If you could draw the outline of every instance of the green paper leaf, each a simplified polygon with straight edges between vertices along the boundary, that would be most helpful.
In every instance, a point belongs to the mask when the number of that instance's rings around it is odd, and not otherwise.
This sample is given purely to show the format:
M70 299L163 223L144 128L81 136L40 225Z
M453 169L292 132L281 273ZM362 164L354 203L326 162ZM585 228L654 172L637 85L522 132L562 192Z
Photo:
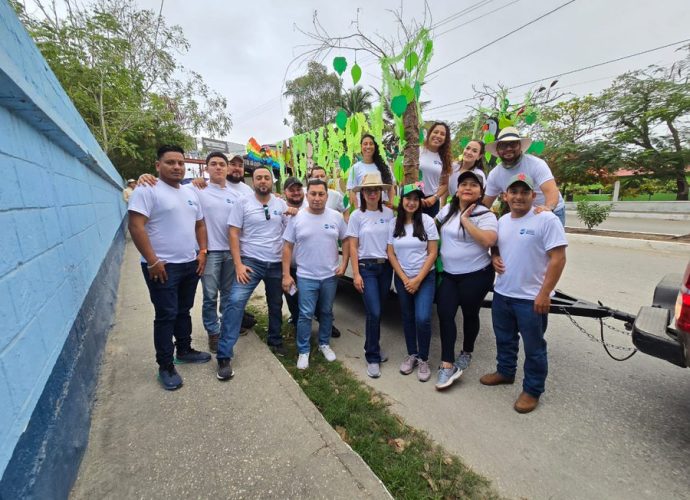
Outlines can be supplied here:
M495 141L495 135L491 133L487 132L484 136L483 138L483 142L486 144L490 143Z
M358 130L358 122L355 116L350 117L350 131L352 135L356 135Z
M428 40L425 45L424 50L424 58L430 57L429 56L433 49L433 42L432 40Z
M419 143L422 144L424 143L424 131L421 127L419 133Z
M402 116L407 108L408 103L407 98L403 95L398 95L391 100L391 109L393 113L400 117Z
M486 162L489 162L491 160L492 154L488 152L485 153L485 158Z
M353 82L353 85L356 85L360 79L362 74L362 71L360 67L357 63L355 63L351 70L351 74Z
M406 57L404 66L407 71L410 72L417 66L419 59L417 54L413 51L411 51Z
M418 181L422 181L423 179L423 173L421 169L419 169L418 172Z
M499 128L502 129L513 126L513 121L505 117L501 117L499 120Z
M402 183L404 176L404 170L403 163L404 157L400 154L396 159L394 163L394 175L398 183Z
M419 82L415 82L414 89L414 95L416 100L419 100L421 93L421 85Z
M393 203L394 207L399 207L400 205L400 198L397 194L394 198Z
M507 98L503 100L502 104L501 111L505 112L510 104L509 100Z
M467 137L463 137L462 139L461 137L460 144L461 148L464 150L471 140L471 138Z
M335 57L333 60L333 66L336 72L341 76L347 67L347 62L345 57L339 56L340 57Z
M340 167L343 172L347 172L351 165L351 161L349 157L347 155L343 154L339 159L339 163Z
M400 93L406 97L408 103L413 102L415 99L415 93L413 88L408 85L405 85Z
M535 112L532 112L524 116L525 123L529 125L534 124L536 121L537 117Z
M346 125L347 123L347 119L348 119L346 111L344 109L340 109L337 114L335 120L336 124L341 130L345 130Z
M538 155L542 153L544 151L545 147L545 143L541 141L535 141L537 142L532 142L527 152L531 154L535 154Z

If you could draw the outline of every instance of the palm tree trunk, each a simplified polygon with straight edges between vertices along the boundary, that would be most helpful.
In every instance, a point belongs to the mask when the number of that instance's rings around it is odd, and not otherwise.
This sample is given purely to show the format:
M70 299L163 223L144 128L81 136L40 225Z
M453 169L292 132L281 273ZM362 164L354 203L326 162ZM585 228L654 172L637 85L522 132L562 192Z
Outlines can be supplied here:
M403 117L404 132L406 144L403 152L404 158L403 164L404 172L404 184L414 183L418 180L419 158L419 122L417 110L417 103L414 101L409 103Z

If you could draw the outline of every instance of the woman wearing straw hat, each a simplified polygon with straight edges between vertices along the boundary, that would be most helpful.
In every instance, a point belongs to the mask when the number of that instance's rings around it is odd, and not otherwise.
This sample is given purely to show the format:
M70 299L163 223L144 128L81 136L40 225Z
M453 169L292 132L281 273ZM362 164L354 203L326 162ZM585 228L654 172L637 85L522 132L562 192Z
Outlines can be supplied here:
M384 184L379 173L369 173L364 176L362 183L352 190L359 195L359 208L351 214L346 235L351 238L350 255L352 266L354 287L362 294L366 313L365 344L365 355L367 362L367 374L374 379L380 376L381 351L379 342L380 338L380 323L383 304L390 290L392 270L387 258L387 244L390 221L394 218L392 210L382 204L382 192L390 188L390 184Z
M396 219L391 220L387 250L389 261L395 272L395 285L400 303L407 350L408 354L400 366L400 372L406 375L418 368L417 376L419 381L426 382L431 376L428 361L431 332L431 314L435 289L435 275L434 266L438 251L438 233L432 218L422 212L422 202L424 195L421 183L404 185Z
M434 218L440 209L440 200L445 198L448 191L448 179L452 169L451 138L451 132L449 126L442 122L434 122L429 128L419 154L419 169L422 175L424 199L422 201L423 212Z

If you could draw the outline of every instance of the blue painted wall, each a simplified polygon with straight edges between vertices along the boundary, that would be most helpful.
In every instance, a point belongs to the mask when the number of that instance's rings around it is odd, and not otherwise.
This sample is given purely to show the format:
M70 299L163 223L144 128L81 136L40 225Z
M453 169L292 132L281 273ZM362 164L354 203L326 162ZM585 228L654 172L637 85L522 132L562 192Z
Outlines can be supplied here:
M103 304L96 299L102 287L116 290L119 270L117 249L122 245L122 222L127 210L120 195L123 181L99 146L7 2L0 0L0 477L4 477L9 467L21 456L25 464L31 463L34 450L17 447L28 431L40 436L44 427L55 426L64 405L68 407L74 367L80 363L82 337L77 338L78 346L70 345L68 359L62 359L60 378L55 372L58 359L66 356L67 341L75 332L104 338L112 315L113 299ZM98 324L92 330L94 316L105 315L107 325ZM91 349L92 364L100 359L100 351ZM95 280L99 269L107 271L111 276ZM85 306L85 299L91 290L91 310ZM47 392L51 378L61 383ZM88 412L91 404L86 400L84 410ZM93 303L106 310L93 310Z

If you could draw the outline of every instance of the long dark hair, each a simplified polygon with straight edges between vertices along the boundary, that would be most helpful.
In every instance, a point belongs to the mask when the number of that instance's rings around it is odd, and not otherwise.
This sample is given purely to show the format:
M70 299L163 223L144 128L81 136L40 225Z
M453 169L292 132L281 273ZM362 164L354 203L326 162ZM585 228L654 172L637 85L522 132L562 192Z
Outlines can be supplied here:
M451 134L450 126L443 122L434 122L428 129L424 142L424 146L428 151L430 137L432 132L437 126L441 126L445 128L446 134L445 141L439 148L438 153L442 162L442 170L441 175L446 176L450 175L452 168Z
M413 214L412 218L413 232L413 237L417 237L421 241L428 241L428 236L424 227L422 206L421 199L417 193L411 196L417 196L419 203L417 210ZM393 234L394 238L398 238L406 236L405 225L406 213L402 201L401 201L398 207L395 227Z
M449 205L449 209L447 214L439 223L439 229L457 214L461 217L473 204L476 204L475 210L470 214L473 217L482 215L491 211L481 204L484 194L484 188L481 187L480 195L476 200L468 204L468 205L464 210L460 211L460 201L457 189L455 195L453 196ZM458 220L459 225L463 233L463 240L466 239L466 234L465 229L459 218Z
M359 191L360 205L360 210L365 213L367 209L366 205L366 201L364 196L363 189ZM382 212L383 203L382 198L383 200L383 193L381 189L379 199L378 201L377 210Z
M472 169L480 169L484 174L485 170L484 162L485 150L485 144L482 140L473 139L468 142L468 144L472 142L476 142L480 145L480 149L479 156L472 167Z
M374 148L373 161L377 167L381 175L382 181L385 185L386 184L392 185L393 184L389 167L384 160L379 151L379 147L374 137L370 134L364 134L360 140L360 146L364 139L370 138L374 144Z

